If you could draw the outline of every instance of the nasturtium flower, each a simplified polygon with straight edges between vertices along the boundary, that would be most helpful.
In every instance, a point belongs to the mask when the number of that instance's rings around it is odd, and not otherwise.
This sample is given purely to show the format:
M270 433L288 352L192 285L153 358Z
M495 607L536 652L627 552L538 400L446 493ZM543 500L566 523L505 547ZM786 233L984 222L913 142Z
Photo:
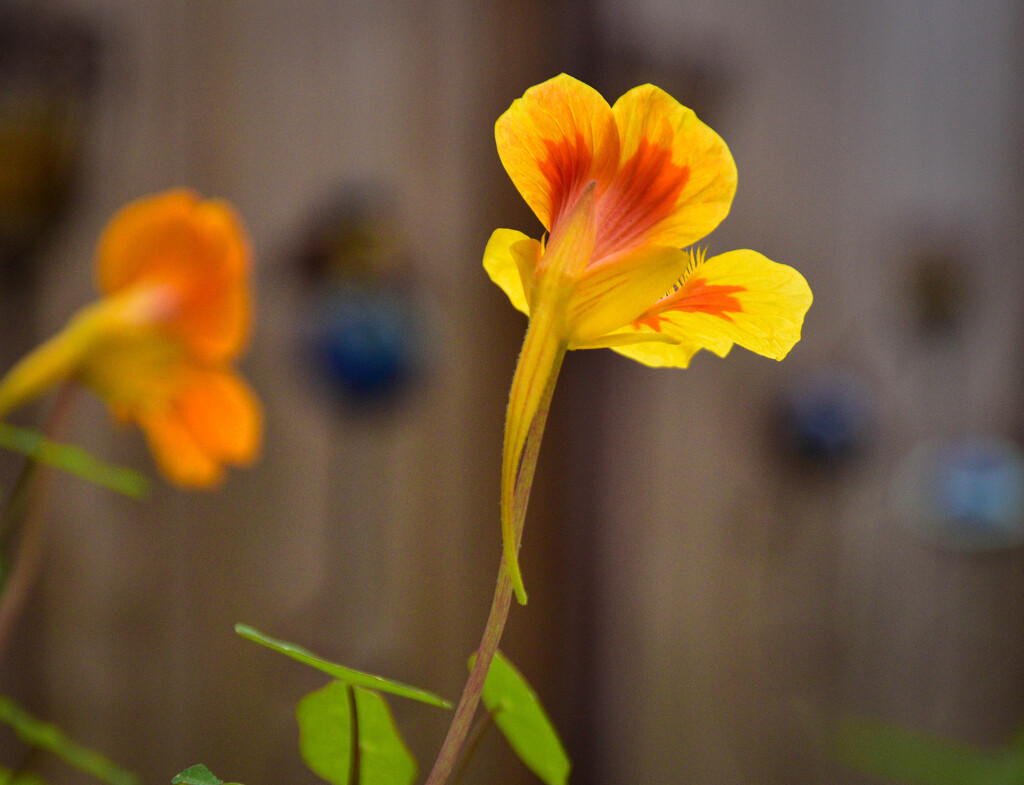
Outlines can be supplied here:
M512 519L513 495L529 428L567 349L607 348L650 366L686 367L697 350L706 349L724 357L734 343L773 359L782 359L795 344L812 297L805 279L795 270L751 250L738 250L707 258L703 250L686 249L710 233L728 213L736 187L736 167L724 141L689 110L657 87L646 85L632 89L611 106L592 88L564 74L527 90L496 122L498 154L512 181L548 232L541 241L511 229L496 229L486 246L483 263L489 276L530 320L512 385L505 431L501 507L505 562L520 602L526 601L517 560L517 538Z
M114 216L102 234L97 250L96 279L102 298L78 312L62 331L17 363L0 382L0 417L60 382L77 381L103 397L115 419L135 423L143 430L160 470L170 481L185 487L212 487L222 479L225 464L245 465L255 460L261 442L262 412L256 396L231 366L245 346L252 320L249 243L239 217L225 201L203 201L189 191L175 190L129 203Z

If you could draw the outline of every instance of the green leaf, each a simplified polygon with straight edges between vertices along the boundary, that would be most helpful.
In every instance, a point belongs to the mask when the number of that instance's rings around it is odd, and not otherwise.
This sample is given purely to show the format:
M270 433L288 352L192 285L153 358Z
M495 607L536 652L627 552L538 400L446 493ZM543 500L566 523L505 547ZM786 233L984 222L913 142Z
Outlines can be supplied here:
M924 734L920 732L873 720L860 718L847 718L839 722L835 739L835 751L840 761L855 769L886 780L917 785L1004 785L1020 781L1021 761L1001 752L989 753L962 743Z
M244 638L262 645L321 671L351 685L392 694L442 708L451 709L451 704L433 693L381 677L345 667L317 656L301 646L272 638L245 624L235 624L235 632Z
M34 430L21 428L0 421L0 447L21 453L39 462L61 470L98 485L134 498L144 498L149 492L149 479L136 471L102 462L77 446L60 444L51 440Z
M300 733L300 750L304 760L312 771L333 785L410 785L415 781L417 765L398 732L385 700L375 692L335 681L303 698L298 704L297 715Z
M0 721L10 725L21 740L30 746L53 753L70 765L110 785L138 785L138 780L135 775L119 767L101 755L68 739L57 726L36 719L19 707L16 703L6 696L0 696Z
M500 651L495 654L483 687L482 702L516 754L546 785L564 785L568 780L571 764L558 735L534 691L506 657ZM470 660L470 669L475 661L475 655Z
M172 785L223 785L223 781L216 777L204 764L197 764L186 769L174 777L171 781Z

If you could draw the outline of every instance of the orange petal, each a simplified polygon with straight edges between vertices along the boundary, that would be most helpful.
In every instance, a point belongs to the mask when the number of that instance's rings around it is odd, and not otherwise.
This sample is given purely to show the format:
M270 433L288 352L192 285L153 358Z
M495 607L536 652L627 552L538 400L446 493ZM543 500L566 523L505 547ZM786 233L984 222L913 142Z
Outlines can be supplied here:
M212 363L224 362L238 356L246 344L252 320L252 295L243 285L229 285L225 282L211 281L195 288L186 306L168 327L183 339L197 358Z
M181 486L196 488L210 488L220 483L224 477L221 464L211 456L197 440L194 434L176 410L171 408L157 415L150 414L140 418L139 423L145 434L157 464L163 474L171 481Z
M491 280L503 290L515 308L528 315L529 311L529 294L532 288L534 271L541 257L541 243L518 231L507 229L497 229L492 234L484 251L483 265Z
M99 287L104 294L114 294L139 285L171 286L176 295L177 310L167 323L203 359L214 362L228 359L240 351L247 335L250 318L250 306L247 280L250 252L240 221L227 203L216 201L200 202L192 192L177 190L133 202L117 213L105 229L99 244L96 274Z
M699 120L694 113L657 87L646 85L631 89L617 101L612 109L618 129L621 149L617 176L600 201L598 220L601 230L594 258L642 243L680 247L690 245L710 233L727 214L736 189L736 168L726 144L715 132Z
M680 349L674 350L665 343L646 343L615 347L616 351L650 365L672 365L685 367L696 348L705 348L723 357L734 343L762 355L781 360L799 339L804 316L812 301L812 295L805 279L793 268L773 262L755 251L739 250L714 257L696 266L681 283L677 291L659 301L624 332L658 332L678 342Z
M545 227L550 231L565 210L572 206L582 189L592 180L598 183L598 196L611 182L619 162L618 134L610 107L597 91L572 77L562 74L526 91L496 122L495 133L499 155L512 181Z
M178 394L176 403L181 419L202 449L213 458L236 464L248 464L254 460L259 450L262 426L261 408L255 395L239 376L229 370L193 369L187 374L185 386Z

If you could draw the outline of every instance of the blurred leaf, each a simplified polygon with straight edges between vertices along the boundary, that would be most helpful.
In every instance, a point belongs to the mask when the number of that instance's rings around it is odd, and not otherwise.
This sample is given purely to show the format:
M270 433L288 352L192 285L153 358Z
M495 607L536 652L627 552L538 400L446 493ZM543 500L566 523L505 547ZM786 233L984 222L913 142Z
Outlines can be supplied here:
M506 657L499 651L495 655L486 678L482 694L482 702L516 754L546 785L564 785L568 780L571 764L558 735L534 691ZM475 661L475 654L470 660L470 669Z
M19 771L0 766L0 785L48 785L40 776L31 772Z
M177 775L171 781L172 785L224 785L226 784L211 772L209 768L202 764L197 764L188 768ZM238 783L228 783L226 785L241 785Z
M197 764L186 769L174 777L171 781L172 785L223 785L223 781L216 777L204 764Z
M37 431L21 428L0 422L0 447L14 451L98 485L134 498L144 498L149 492L149 479L136 471L102 462L77 446L60 444L47 438Z
M0 542L6 547L10 536L16 529L19 522L25 519L31 500L31 493L38 467L38 462L31 460L26 462L9 494L6 498L4 507L0 515ZM4 581L9 566L4 564Z
M295 644L271 638L247 625L235 624L235 631L242 637L265 646L298 661L317 669L351 685L388 693L418 701L442 708L451 708L451 704L433 693L374 675L348 668L326 660Z
M416 763L397 731L386 702L375 692L335 681L309 694L298 703L297 712L300 734L300 751L309 768L332 785L411 785L416 777Z
M840 761L853 768L886 780L917 785L1009 785L1022 781L1024 758L1001 751L989 753L965 744L874 720L859 718L847 718L839 722L835 740L835 750Z
M138 780L135 775L119 767L101 755L68 739L57 726L36 719L22 709L8 697L0 695L0 721L10 725L21 740L28 745L54 754L70 765L110 785L138 785Z

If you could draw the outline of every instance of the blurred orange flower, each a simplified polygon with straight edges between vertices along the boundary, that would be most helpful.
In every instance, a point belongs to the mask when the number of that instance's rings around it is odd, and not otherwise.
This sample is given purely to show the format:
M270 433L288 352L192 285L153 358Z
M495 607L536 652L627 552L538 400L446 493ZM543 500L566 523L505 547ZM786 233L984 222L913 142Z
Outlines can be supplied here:
M174 483L189 487L212 487L222 479L224 464L249 464L258 455L263 417L257 397L230 365L244 348L251 325L252 305L249 287L250 247L240 220L229 204L219 200L202 201L190 191L176 190L132 202L117 213L106 227L98 246L96 279L103 298L76 313L64 330L21 360L0 382L0 416L62 381L77 380L103 397L116 418L137 423L144 432L160 470Z
M502 473L502 521L505 558L519 601L526 601L517 562L512 510L513 495L528 431L567 350L606 347L648 365L685 367L701 347L724 356L735 343L773 359L782 359L800 338L801 325L813 296L801 273L750 250L734 251L706 259L703 253L684 249L709 234L728 213L736 188L736 168L725 142L689 110L656 86L644 85L630 90L611 107L595 89L564 74L527 90L496 122L498 154L514 184L550 234L543 242L511 229L496 229L483 253L486 271L530 321L510 393Z

